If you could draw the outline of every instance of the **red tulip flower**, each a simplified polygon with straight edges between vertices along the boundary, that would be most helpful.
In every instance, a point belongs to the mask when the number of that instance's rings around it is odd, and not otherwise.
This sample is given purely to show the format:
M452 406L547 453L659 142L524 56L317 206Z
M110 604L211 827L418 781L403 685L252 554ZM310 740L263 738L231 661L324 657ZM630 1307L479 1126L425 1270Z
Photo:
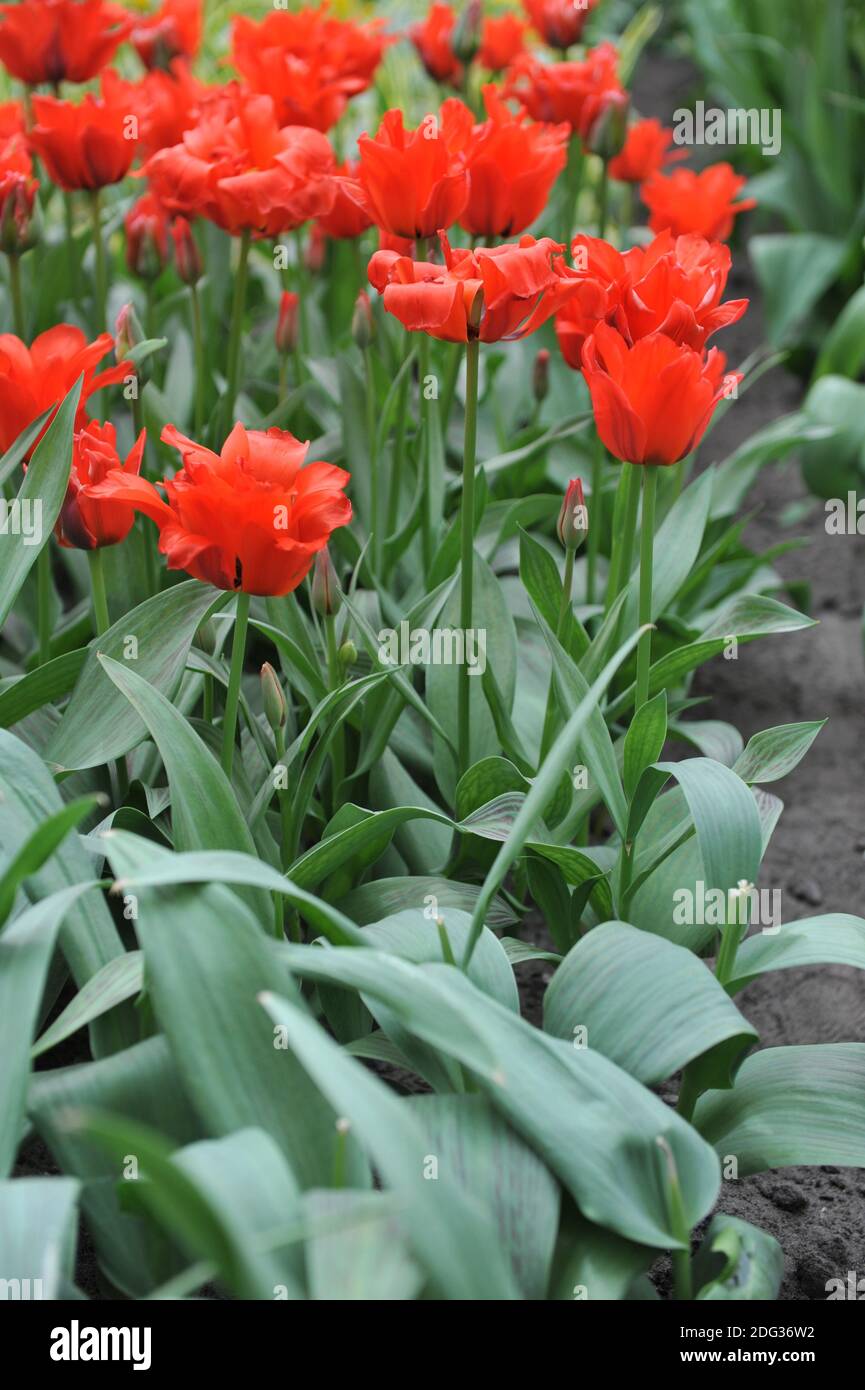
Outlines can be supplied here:
M523 0L523 6L534 28L545 43L554 48L564 50L579 42L588 16L599 0Z
M746 299L721 302L731 267L729 248L693 235L676 238L664 231L646 248L635 248L622 255L604 240L582 235L575 237L572 248L579 287L557 317L557 335L564 358L572 368L581 369L583 343L601 321L616 327L630 345L656 331L699 352L714 333L740 320L749 305Z
M359 138L360 180L370 209L377 225L386 233L409 240L424 239L456 224L465 209L469 191L464 157L450 148L445 125L446 112L443 108L441 120L431 116L412 132L405 129L402 112L395 108L387 112L375 137L364 134Z
M318 219L317 226L321 234L332 239L346 240L355 239L374 223L359 177L360 167L358 163L349 161L339 166L333 179L334 201L330 211Z
M29 134L31 146L40 157L53 181L66 191L85 190L94 191L121 181L127 173L135 156L137 131L134 114L123 91L125 84L115 85L109 81L104 82L102 98L88 94L77 104L47 96L33 96L32 103L35 123Z
M458 86L462 79L463 66L454 51L453 42L457 21L455 10L448 4L436 0L428 9L425 19L411 26L408 32L429 76L436 82Z
M231 60L251 90L272 97L280 124L308 125L325 133L339 121L351 97L369 88L390 39L384 32L381 20L361 25L329 17L323 7L292 12L273 12L259 23L241 16L233 19Z
M473 251L463 248L452 250L445 235L441 234L445 265L414 261L390 251L378 251L369 263L370 283L383 294L385 310L397 317L409 331L421 331L444 341L465 343L476 339L486 342L521 339L536 330L559 309L573 291L574 277L561 258L562 246L547 238L538 241L526 235L518 243Z
M189 217L204 216L235 236L247 230L260 237L274 237L330 210L334 197L332 175L336 166L333 151L325 136L312 129L300 127L278 128L272 101L268 97L233 91L220 101L205 104L195 127L185 132L180 144L157 152L143 167L152 189L170 211Z
M169 214L163 205L151 191L141 196L129 209L123 222L126 238L126 263L132 273L146 280L156 279L167 264L169 252Z
M203 10L203 0L166 0L154 14L136 20L130 38L141 60L148 69L167 68L177 58L191 60L197 53L201 43Z
M491 16L484 19L482 31L482 40L478 58L480 65L490 72L496 73L506 70L525 49L525 36L529 26L517 16L511 13L506 13L500 16Z
M600 324L584 345L582 353L583 372L590 391L596 424L601 441L616 458L636 465L669 465L677 462L696 449L720 400L742 379L739 375L724 376L726 358L714 348L706 355L677 343L662 333L653 333L629 347L622 335L606 324Z
M168 566L221 589L266 596L282 596L296 589L310 570L316 553L324 548L334 530L351 522L352 508L344 492L350 474L323 461L303 466L308 446L282 430L250 431L237 424L218 455L182 435L171 424L163 429L162 440L180 451L184 466L162 485L167 502L147 480L116 470L93 492L97 499L124 503L150 517L160 530L159 551L167 557Z
M299 317L300 301L297 293L283 290L280 300L275 338L276 347L278 352L283 355L293 352L297 346L299 334Z
M18 3L0 5L0 61L12 75L31 87L43 84L56 85L64 81L80 83L92 80L113 57L120 43L127 37L132 25L132 18L122 5L109 3L104 0L18 0Z
M570 132L567 124L553 126L528 121L523 113L514 115L491 84L483 89L488 120L477 125L470 109L454 99L447 103L442 116L447 118L449 143L462 148L469 177L469 198L459 222L466 231L477 237L507 237L519 234L534 222L546 206L552 186L567 162L567 144ZM456 136L457 125L463 131L458 141Z
M112 423L100 424L91 420L74 437L72 464L68 490L55 529L57 538L64 547L91 550L118 544L126 538L134 522L134 510L130 505L93 496L94 489L116 469L133 478L140 472L146 436L143 429L123 465L117 453L115 428Z
M19 338L9 334L0 335L0 452L7 450L24 430L46 410L52 412L39 437L43 435L61 402L82 374L83 380L77 424L80 429L86 419L84 408L88 399L102 387L122 381L128 374L128 364L119 364L96 375L96 366L114 347L114 339L106 332L89 345L81 329L63 323L38 336L29 349Z
M34 243L33 215L35 198L39 185L33 174L32 164L25 135L19 131L4 136L0 125L0 250L10 255L19 255Z
M675 236L694 232L709 240L726 241L730 235L737 215L756 206L756 199L734 200L747 181L746 177L737 175L729 163L721 162L707 167L700 174L689 170L677 170L670 174L655 173L641 188L641 196L650 211L649 225L656 233L668 228Z
M656 119L643 119L630 125L622 151L609 162L609 176L615 180L636 184L643 183L669 163L686 157L686 151L670 151L674 132Z
M20 103L16 101L0 103L0 141L3 141L15 135L23 135L26 130L26 126L23 109Z
M180 143L185 132L195 125L207 104L223 102L230 88L208 86L194 78L185 62L178 59L173 62L169 71L155 69L146 73L140 82L125 84L130 110L136 113L139 123L139 151L143 160L160 150Z
M578 62L542 63L527 55L516 61L507 80L505 94L518 99L534 119L547 122L567 122L587 147L600 121L612 110L623 112L627 109L629 98L618 77L618 53L612 44L603 43L587 52L584 59Z

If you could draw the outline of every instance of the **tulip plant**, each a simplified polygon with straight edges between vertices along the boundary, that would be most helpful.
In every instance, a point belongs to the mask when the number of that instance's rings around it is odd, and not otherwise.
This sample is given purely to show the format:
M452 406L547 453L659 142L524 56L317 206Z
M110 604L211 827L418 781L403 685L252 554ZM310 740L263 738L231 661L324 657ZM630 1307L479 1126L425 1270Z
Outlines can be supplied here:
M742 735L696 714L695 677L705 663L813 626L741 532L759 468L832 431L794 414L719 458L712 427L761 381L763 354L728 369L723 335L749 308L726 292L740 216L754 204L730 164L685 169L666 127L634 111L628 86L648 25L616 33L605 0L431 7L401 23L309 7L207 19L200 0L166 0L155 10L96 0L23 0L0 7L0 251L0 483L0 1095L0 1279L45 1274L45 1297L192 1298L215 1289L239 1299L774 1299L784 1259L775 1237L729 1212L731 1188L748 1175L799 1164L865 1165L865 1044L765 1047L735 997L747 983L807 962L865 967L865 920L839 912L769 926L760 914L760 865L783 806L770 788L808 754L821 718ZM75 1238L96 1252L96 1287L75 1290ZM523 966L545 966L543 1011L528 1010ZM51 1175L15 1176L37 1139L51 1152Z

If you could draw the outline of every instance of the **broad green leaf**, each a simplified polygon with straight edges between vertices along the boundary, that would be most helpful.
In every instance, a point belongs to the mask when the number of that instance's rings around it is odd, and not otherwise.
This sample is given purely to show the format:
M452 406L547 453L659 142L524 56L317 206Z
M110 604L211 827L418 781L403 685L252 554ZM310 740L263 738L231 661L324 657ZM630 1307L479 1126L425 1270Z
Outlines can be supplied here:
M442 945L435 919L441 919L455 958L459 959L465 946L471 922L470 914L435 901L422 909L408 910L384 918L365 927L362 933L367 945L416 964L422 964L443 961ZM468 967L468 975L475 985L503 1005L515 1012L519 1012L519 1001L512 970L500 943L493 933L484 929Z
M699 1057L696 1068L704 1086L729 1086L746 1050L757 1040L757 1034L734 1006L707 966L688 950L622 922L607 922L593 929L573 947L557 969L544 997L544 1029L552 1035L598 1051L646 1085L656 1085Z
M841 964L865 970L865 920L851 915L835 913L783 924L777 931L766 929L746 939L738 949L732 978L726 987L730 993L736 993L753 979L770 971L817 964Z
M777 1299L784 1268L784 1252L772 1235L735 1216L719 1213L713 1217L693 1261L693 1280L697 1301L772 1301Z
M848 491L858 492L862 486L865 439L865 384L834 375L827 375L816 381L805 400L804 411L812 424L831 428L831 435L803 445L800 455L805 480L812 493L822 499L841 499L846 503Z
M193 636L207 613L220 598L218 591L190 580L160 593L123 617L89 646L87 658L65 714L45 751L45 758L62 770L95 767L125 755L146 737L147 728L100 665L100 654L119 663L172 700L182 677Z
M0 693L0 727L11 728L30 714L48 704L56 701L70 691L79 675L86 658L86 649L80 649L59 656L38 667L33 671L6 684Z
M88 981L33 1045L30 1056L34 1060L119 1004L139 994L144 985L143 957L141 951L131 951L110 961Z
M19 526L9 528L0 555L0 627L4 624L40 551L51 544L52 531L65 498L71 465L74 422L81 390L81 377L67 394L54 419L34 452L14 503L20 510Z
M784 725L761 732L752 737L744 751L734 765L733 770L746 783L762 783L779 780L791 773L807 753L826 721Z
M754 236L749 243L749 253L764 296L764 310L769 341L774 345L784 345L801 325L837 275L846 252L845 241L838 237L809 233L793 235L774 233Z
M339 908L355 922L362 925L425 902L429 896L435 897L440 908L454 908L471 913L480 893L478 884L467 884L434 876L402 876L397 878L382 878L354 889L338 903ZM484 924L492 929L512 928L518 918L504 897L496 896L490 905Z
M72 1177L23 1177L0 1182L0 1276L6 1288L5 1299L61 1301L72 1297L78 1217L77 1204L81 1185Z
M27 909L7 925L0 934L0 1089L4 1098L0 1113L0 1176L9 1176L20 1139L25 1110L30 1061L30 1048L50 961L60 924L76 900L93 885L85 883L61 890Z
M285 1030L293 1052L337 1112L350 1120L352 1129L380 1173L386 1188L405 1202L402 1223L416 1255L442 1297L456 1299L505 1299L517 1297L505 1256L487 1214L464 1196L458 1185L446 1174L433 1184L424 1177L428 1154L424 1131L407 1105L356 1060L346 1055L297 1004L271 993L262 995L261 1003L277 1025ZM311 953L324 956L331 954L310 947ZM367 952L349 952L364 957Z
M865 1167L865 1043L842 1043L806 1046L775 1047L758 1052L743 1064L733 1091L711 1092L698 1101L693 1123L719 1155L736 1157L739 1177L769 1169L803 1165L827 1165Z
M564 1210L550 1298L559 1301L622 1301L626 1299L633 1283L653 1263L654 1253L643 1246L587 1221L571 1207Z
M304 1246L310 1299L330 1302L351 1301L402 1301L414 1298L424 1283L423 1275L410 1255L398 1220L399 1208L386 1193L331 1190L315 1190L303 1194L302 1207L312 1225L321 1232L310 1235Z
M645 703L636 714L630 725L624 741L623 766L623 778L625 793L629 800L633 797L643 772L660 757L666 740L667 730L667 699L665 691L659 691L657 695Z

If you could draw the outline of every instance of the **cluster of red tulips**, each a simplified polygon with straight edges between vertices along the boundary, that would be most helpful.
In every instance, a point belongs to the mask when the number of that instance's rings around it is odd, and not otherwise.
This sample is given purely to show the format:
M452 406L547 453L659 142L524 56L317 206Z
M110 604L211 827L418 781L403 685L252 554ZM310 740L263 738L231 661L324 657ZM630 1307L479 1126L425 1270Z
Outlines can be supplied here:
M0 243L7 256L18 336L0 336L0 447L5 449L42 413L46 423L83 371L68 499L56 528L60 542L92 551L124 539L137 509L156 522L168 565L242 594L283 595L299 585L332 532L351 518L346 472L322 463L303 468L304 447L287 432L230 430L241 377L241 336L250 244L308 230L310 239L356 239L375 226L381 241L369 264L369 281L405 329L466 346L467 370L462 572L463 626L471 626L472 518L479 344L522 339L554 316L563 357L588 383L600 442L617 460L646 467L643 529L652 528L655 467L679 462L697 446L721 397L735 388L722 356L706 339L744 313L745 301L722 302L731 257L723 244L745 202L735 202L742 182L727 164L670 172L672 132L651 120L629 121L629 96L619 77L617 51L609 42L569 55L595 5L563 0L525 0L525 14L483 19L480 5L470 4L461 17L439 2L409 34L431 76L460 90L411 130L398 109L387 110L377 132L359 137L355 158L340 162L330 138L352 99L370 86L393 37L376 21L361 24L334 19L325 8L275 12L260 23L239 16L232 22L230 61L241 77L216 86L202 83L191 72L203 25L201 0L169 0L144 20L105 0L23 0L0 8L0 60L25 86L25 99L0 110ZM202 258L195 225L208 220L236 239L235 295L221 412L221 454L193 443L167 425L162 439L180 448L184 467L164 488L167 500L141 475L144 435L121 465L112 424L89 420L85 407L92 393L134 372L134 356L96 377L92 369L114 344L105 330L107 276L100 191L123 180L133 170L146 186L125 216L127 263L134 274L151 281L167 266L170 248L195 310ZM26 346L20 261L37 237L38 183L48 180L71 199L88 194L93 217L96 339L88 346L80 330L63 324ZM604 239L610 184L638 185L656 240L622 254ZM630 468L623 482L624 525L613 567L627 575L637 515L637 486ZM590 157L599 235L571 237ZM560 240L528 233L549 209L553 185L564 176ZM281 345L297 337L298 297L286 291L276 334ZM128 41L147 70L132 82L107 65ZM560 52L561 62L545 62L527 48L532 33ZM480 70L500 75L474 98L470 78ZM99 78L99 91L79 99L72 86ZM645 695L649 638L640 653L640 692ZM600 452L591 490L596 496L603 462ZM199 390L196 427L204 425L203 393ZM372 517L380 543L383 519Z

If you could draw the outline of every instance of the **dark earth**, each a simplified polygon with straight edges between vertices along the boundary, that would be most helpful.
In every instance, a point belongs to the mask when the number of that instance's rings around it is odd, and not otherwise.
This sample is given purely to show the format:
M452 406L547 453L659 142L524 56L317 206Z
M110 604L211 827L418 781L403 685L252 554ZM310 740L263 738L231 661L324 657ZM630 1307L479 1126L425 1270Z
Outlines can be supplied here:
M865 537L826 536L822 503L813 502L807 515L788 527L781 520L792 504L809 501L795 459L764 469L747 502L757 512L744 537L755 553L797 536L808 544L775 562L784 579L810 587L809 614L820 621L816 629L742 645L737 662L718 659L701 671L693 693L712 697L699 714L735 724L746 740L757 731L790 722L828 718L811 752L796 771L774 789L786 806L766 855L759 887L781 890L784 921L835 911L865 915L865 770L862 717L865 682L862 623L865 594ZM865 1277L865 1170L826 1167L781 1169L723 1184L718 1210L743 1218L775 1235L786 1256L781 1300L825 1300L827 1281L855 1272ZM761 1046L865 1041L865 984L861 973L837 965L774 972L736 996L738 1005L759 1031ZM736 403L707 441L703 463L720 460L763 425L799 407L803 394L803 380L777 367ZM635 83L635 104L640 113L670 121L676 107L691 105L700 91L692 65L658 51L644 60ZM735 267L727 297L750 297L751 307L744 320L724 333L722 345L734 367L764 340L759 294L749 272L746 250L747 221L734 248ZM524 1015L540 1023L542 995L551 973L547 967L531 964L518 969ZM82 1235L77 1272L78 1286L91 1298L117 1296L103 1287L85 1231ZM57 1171L40 1140L32 1136L20 1152L19 1175ZM86 1058L81 1036L53 1053L50 1065L66 1065ZM663 1260L653 1273L658 1289L668 1292L668 1266Z

